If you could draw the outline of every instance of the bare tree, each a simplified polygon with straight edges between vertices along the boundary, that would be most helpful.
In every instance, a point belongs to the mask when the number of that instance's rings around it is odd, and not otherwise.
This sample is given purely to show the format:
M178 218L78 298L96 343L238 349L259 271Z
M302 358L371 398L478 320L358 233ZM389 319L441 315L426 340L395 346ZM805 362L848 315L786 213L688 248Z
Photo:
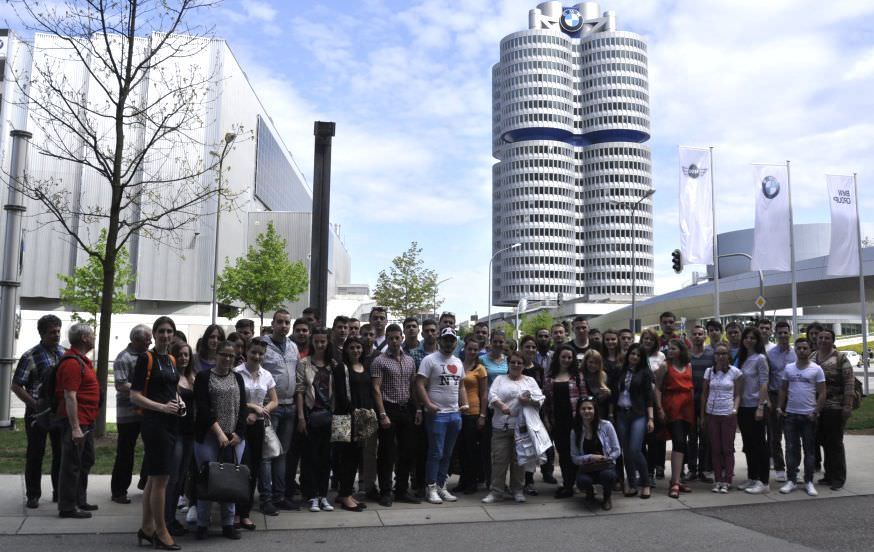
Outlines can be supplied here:
M192 24L192 13L218 3L214 0L68 0L64 3L21 0L13 2L22 21L34 34L33 61L16 79L28 113L28 124L34 132L33 151L61 163L71 163L81 168L82 178L97 183L97 199L90 200L69 190L69 183L28 175L22 192L39 203L81 250L100 261L103 271L97 370L102 391L106 391L111 330L112 302L116 276L116 257L130 240L144 238L172 244L179 232L202 215L203 203L217 197L216 171L228 151L227 136L218 132L212 141L205 130L215 117L214 92L218 83L214 67L197 65L197 56L207 50L213 30ZM101 251L82 225L106 229L106 251ZM234 208L234 199L221 189L223 208ZM105 428L105 406L99 419L99 433Z

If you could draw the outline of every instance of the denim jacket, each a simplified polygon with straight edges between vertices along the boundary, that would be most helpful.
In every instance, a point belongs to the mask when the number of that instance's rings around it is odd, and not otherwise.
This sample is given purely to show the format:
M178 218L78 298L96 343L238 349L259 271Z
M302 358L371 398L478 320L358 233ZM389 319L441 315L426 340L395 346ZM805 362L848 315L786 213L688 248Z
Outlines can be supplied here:
M603 455L616 461L621 454L621 450L617 435L613 426L608 420L600 420L597 432L599 438L603 449ZM570 452L573 463L577 465L581 465L589 461L591 454L584 454L581 449L581 444L575 430L571 432L571 445Z

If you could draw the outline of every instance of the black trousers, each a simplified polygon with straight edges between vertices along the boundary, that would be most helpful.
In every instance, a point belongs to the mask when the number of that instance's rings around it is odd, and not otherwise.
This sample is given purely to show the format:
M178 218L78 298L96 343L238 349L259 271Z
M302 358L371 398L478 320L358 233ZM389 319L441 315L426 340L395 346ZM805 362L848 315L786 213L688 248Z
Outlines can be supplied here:
M93 426L80 426L86 438L79 444L74 443L70 426L65 421L61 443L61 461L60 465L58 495L59 495L58 506L59 511L73 511L80 505L87 503L87 488L89 472L95 461L95 453L93 435Z
M572 461L570 453L570 444L571 420L556 417L553 429L552 436L559 459L559 464L562 477L562 484L564 488L572 489L576 481L577 467Z
M830 481L832 486L841 486L845 483L847 474L845 451L843 440L846 421L841 410L828 410L824 409L820 416L817 427L818 441L822 444L824 452L824 478Z
M243 462L248 466L250 471L249 490L248 501L236 504L236 514L243 519L249 517L254 501L254 493L261 473L261 469L263 452L264 430L264 424L262 420L258 420L253 424L246 426L246 444L243 456Z
M385 402L385 411L391 423L390 427L386 429L380 427L377 460L377 467L379 487L382 494L389 494L392 489L392 471L395 470L395 493L403 493L408 490L409 478L415 460L416 432L413 409L406 406L402 406Z
M335 474L339 484L338 493L338 497L346 497L351 496L354 492L354 484L362 449L357 443L353 442L348 443L342 442L333 443L333 448L336 454L337 464Z
M308 427L304 446L305 454L303 461L301 475L301 490L304 498L309 499L320 497L327 497L330 475L331 441L331 425L319 428Z
M484 431L477 428L477 424L480 418L479 416L463 415L461 432L456 443L456 449L459 459L460 471L459 486L463 488L476 488L478 481L483 481L483 462L481 445Z
M53 497L57 497L59 471L61 458L61 437L62 433L60 429L47 430L37 426L32 426L33 416L29 411L25 416L25 428L27 440L25 468L26 499L39 499L41 495L42 464L44 459L47 439L50 443L52 455L51 470L52 492Z
M411 484L412 488L417 489L424 489L426 485L426 477L425 473L428 450L428 437L424 422L424 415L423 413L421 425L413 425L414 437L413 464L412 463Z
M134 465L136 443L141 431L141 421L138 420L134 422L118 423L117 428L118 433L116 451L112 472L110 485L112 497L125 496L132 481L132 473Z
M743 441L743 451L746 457L748 469L748 479L755 481L760 481L766 484L769 482L770 464L766 441L767 419L767 411L765 411L762 420L755 420L756 407L740 407L738 411L737 418Z

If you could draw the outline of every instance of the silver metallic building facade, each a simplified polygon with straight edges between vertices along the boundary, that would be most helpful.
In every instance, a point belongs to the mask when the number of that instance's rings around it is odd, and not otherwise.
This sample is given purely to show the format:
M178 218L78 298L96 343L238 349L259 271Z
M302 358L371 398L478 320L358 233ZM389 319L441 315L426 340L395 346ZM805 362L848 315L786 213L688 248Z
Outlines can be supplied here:
M513 305L522 299L550 300L583 296L591 301L628 301L631 295L632 271L637 270L637 297L653 295L653 269L652 198L642 199L632 218L631 206L652 188L651 152L645 144L650 136L647 45L638 34L617 30L613 12L600 13L597 2L584 2L568 8L554 0L529 11L529 29L506 36L500 43L500 61L493 68L493 155L498 161L493 168L492 252L494 256L492 304ZM632 231L634 239L636 269L632 267ZM519 242L520 246L501 252Z

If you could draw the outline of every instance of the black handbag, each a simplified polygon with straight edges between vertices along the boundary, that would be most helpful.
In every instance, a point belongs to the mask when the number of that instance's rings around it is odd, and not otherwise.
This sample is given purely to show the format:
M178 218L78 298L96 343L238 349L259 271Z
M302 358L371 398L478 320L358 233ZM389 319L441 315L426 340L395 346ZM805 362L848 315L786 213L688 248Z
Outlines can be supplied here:
M197 495L199 499L224 503L245 503L249 497L249 486L250 472L249 467L236 462L233 447L225 446L219 453L218 461L205 462L201 465L198 476ZM225 450L230 452L231 462L221 462Z

